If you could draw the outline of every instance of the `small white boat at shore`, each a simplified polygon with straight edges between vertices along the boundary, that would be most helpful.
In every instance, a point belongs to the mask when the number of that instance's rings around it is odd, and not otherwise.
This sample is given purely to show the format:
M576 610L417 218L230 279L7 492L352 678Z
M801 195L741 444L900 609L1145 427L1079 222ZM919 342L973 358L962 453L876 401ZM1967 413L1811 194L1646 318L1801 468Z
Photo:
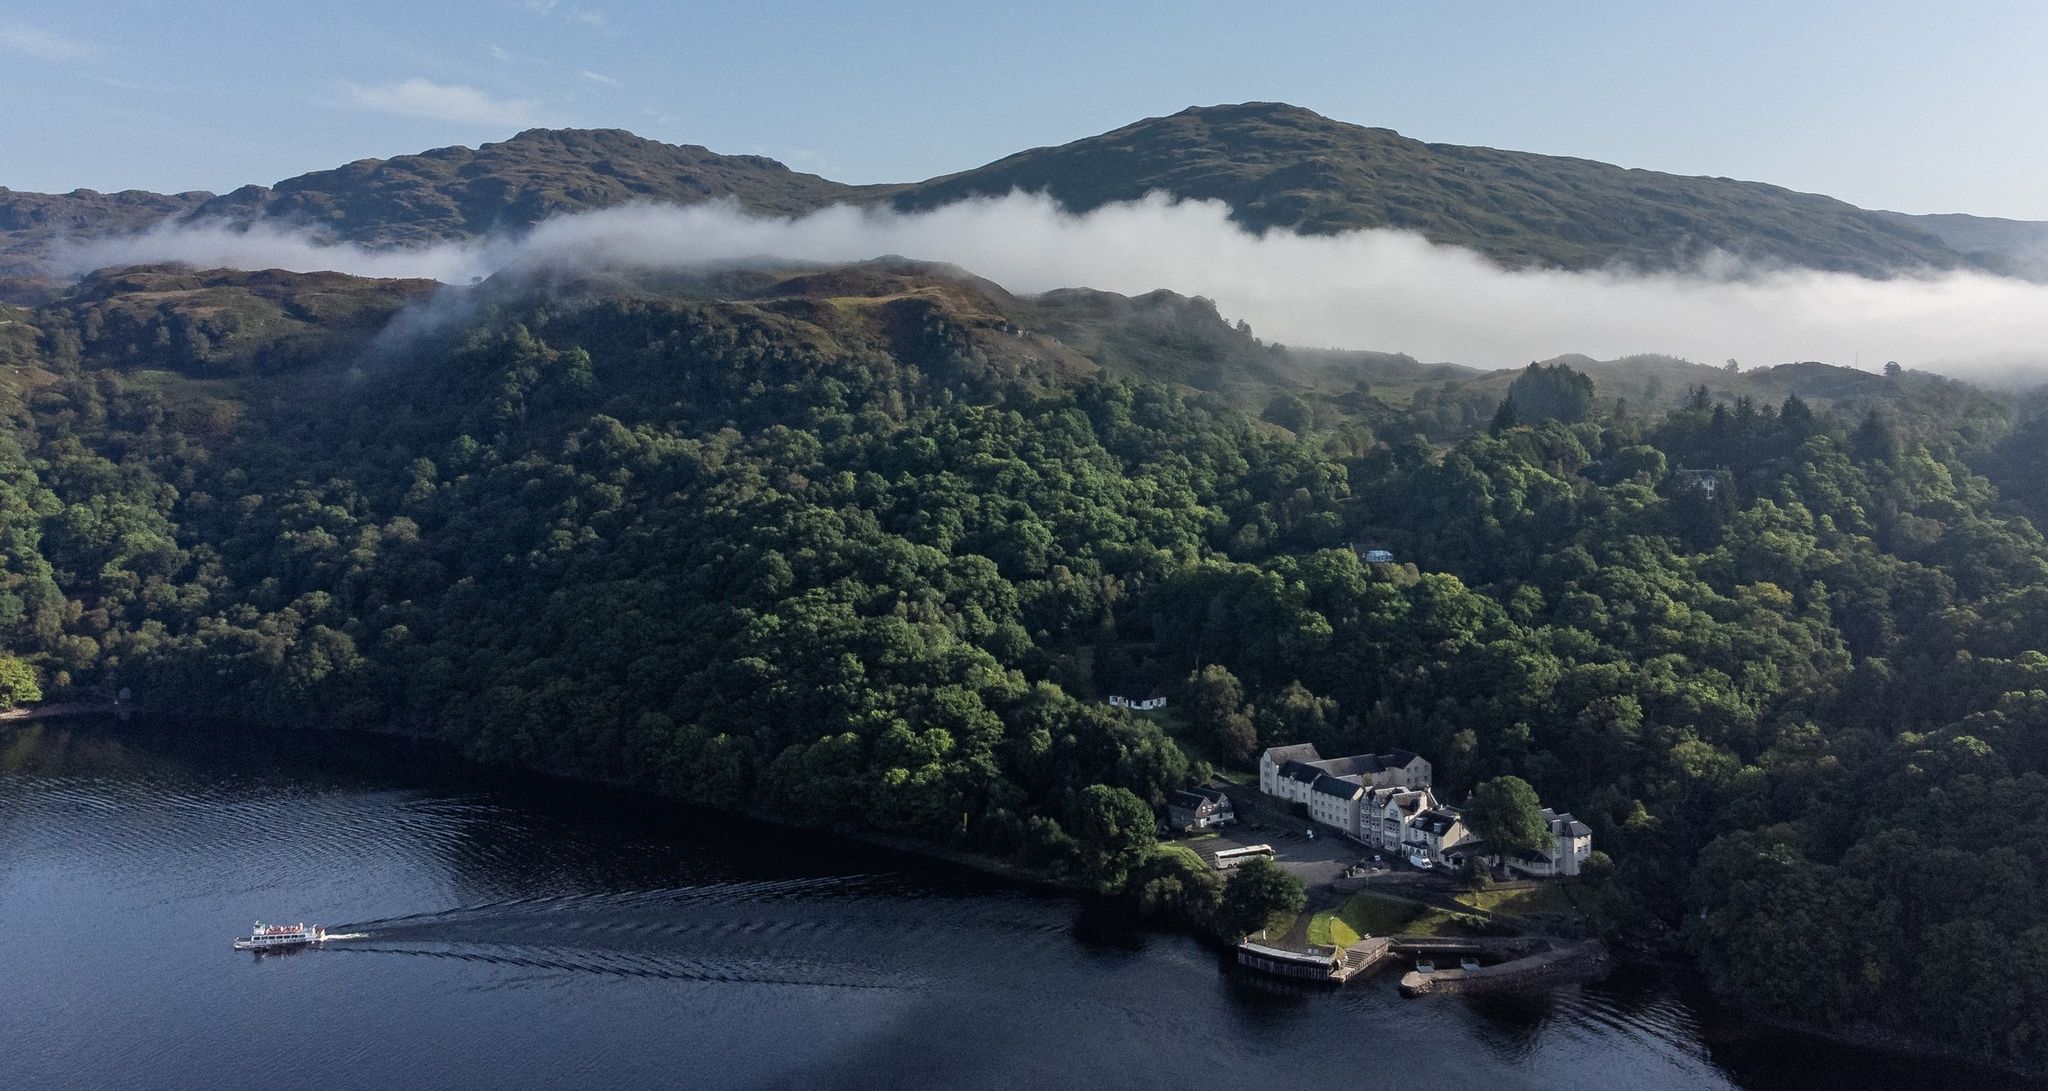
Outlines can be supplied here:
M305 946L319 944L327 938L326 930L303 923L291 925L265 925L259 921L254 924L250 935L234 938L233 947L237 950L253 950L257 951Z

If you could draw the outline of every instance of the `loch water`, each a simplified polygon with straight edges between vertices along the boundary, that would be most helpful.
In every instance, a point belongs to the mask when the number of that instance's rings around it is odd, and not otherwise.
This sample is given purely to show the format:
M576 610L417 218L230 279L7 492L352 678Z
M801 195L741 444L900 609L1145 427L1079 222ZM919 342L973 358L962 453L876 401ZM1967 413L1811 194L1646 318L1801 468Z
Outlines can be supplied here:
M889 1088L1431 1088L1714 1089L2026 1087L2021 1079L1758 1027L1710 1004L1670 972L1630 971L1537 998L1399 998L1389 976L1335 991L1304 989L1247 975L1197 940L1101 924L1072 900L911 857L583 786L504 777L402 739L137 723L0 726L0 1088ZM255 920L315 923L362 936L291 954L234 953L228 941Z

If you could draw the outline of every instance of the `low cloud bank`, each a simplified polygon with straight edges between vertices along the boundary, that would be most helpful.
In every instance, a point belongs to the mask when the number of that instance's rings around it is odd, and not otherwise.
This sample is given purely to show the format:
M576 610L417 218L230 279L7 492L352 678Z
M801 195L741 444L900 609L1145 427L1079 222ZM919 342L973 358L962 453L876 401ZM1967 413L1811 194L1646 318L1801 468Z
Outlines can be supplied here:
M396 251L317 243L310 235L273 225L236 229L217 224L167 226L136 236L69 245L55 259L70 272L127 262L182 261L205 267L330 269L363 275L428 277L458 283L506 270L663 269L757 257L839 263L893 254L956 264L1022 293L1081 286L1133 294L1162 287L1212 298L1232 318L1246 318L1262 336L1292 344L1376 349L1479 366L1508 366L1576 351L1602 359L1649 351L1716 363L1732 357L1750 365L1812 359L1877 368L1887 361L1958 374L2048 363L2048 285L1977 273L1932 273L1880 281L1845 274L1748 268L1728 260L1674 273L1507 271L1471 251L1435 245L1412 233L1377 229L1329 236L1245 232L1220 202L1174 202L1158 196L1081 215L1066 214L1043 196L1015 194L916 213L837 207L796 219L755 218L726 203L682 207L638 205L556 217L521 237Z
M299 272L333 271L378 278L424 278L459 284L488 271L483 254L489 244L451 244L422 248L376 250L350 244L327 244L307 231L269 223L238 227L221 220L187 224L167 222L139 234L88 240L62 240L51 247L47 263L58 275L75 276L110 266L180 262L204 269L282 269Z

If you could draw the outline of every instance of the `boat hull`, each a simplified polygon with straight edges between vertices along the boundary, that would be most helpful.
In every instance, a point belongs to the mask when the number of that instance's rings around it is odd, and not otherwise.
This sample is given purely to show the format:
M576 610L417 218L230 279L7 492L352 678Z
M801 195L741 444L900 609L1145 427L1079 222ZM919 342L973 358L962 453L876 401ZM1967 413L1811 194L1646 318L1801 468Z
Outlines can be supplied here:
M235 950L261 951L294 949L317 945L326 939L326 929L302 925L265 928L259 921L255 930L249 935L237 937L232 941Z
M267 951L295 949L318 945L322 942L322 938L310 938L281 941L255 942L245 938L239 938L233 941L233 949L262 952Z

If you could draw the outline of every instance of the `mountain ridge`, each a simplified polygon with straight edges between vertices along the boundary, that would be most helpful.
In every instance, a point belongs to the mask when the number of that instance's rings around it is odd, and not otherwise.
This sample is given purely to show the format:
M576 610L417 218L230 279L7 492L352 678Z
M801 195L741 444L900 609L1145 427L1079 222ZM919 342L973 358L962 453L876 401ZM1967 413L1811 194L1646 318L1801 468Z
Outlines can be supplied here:
M1289 104L1255 102L1184 109L1062 144L1023 150L974 168L908 184L851 185L798 171L762 155L724 155L698 145L662 143L619 129L527 129L506 140L354 162L228 193L39 194L0 189L0 275L47 289L40 262L44 249L60 238L129 233L166 220L278 221L314 229L327 238L378 247L411 246L525 229L552 215L648 200L684 204L726 199L757 215L793 216L838 204L879 205L911 210L1015 191L1045 192L1076 212L1161 191L1179 199L1221 199L1251 231L1288 229L1316 235L1379 226L1416 231L1435 242L1472 249L1508 267L1675 269L1722 251L1756 261L1881 276L1909 270L1968 268L2048 279L2048 224L1980 217L1922 217L1870 210L1764 183L1625 168L1583 158L1424 142L1387 129L1342 122Z
M1062 145L1026 150L975 169L921 183L894 198L899 207L921 208L1018 189L1047 192L1076 212L1162 190L1180 198L1222 199L1252 231L1286 228L1319 234L1379 226L1418 231L1435 242L1464 246L1511 266L1545 265L1585 268L1616 263L1669 268L1722 250L1742 257L1865 274L1882 274L1921 265L1947 269L1967 263L1962 255L1924 231L1832 199L1762 183L1625 168L1581 158L1425 142L1386 129L1349 124L1280 102L1191 108Z

